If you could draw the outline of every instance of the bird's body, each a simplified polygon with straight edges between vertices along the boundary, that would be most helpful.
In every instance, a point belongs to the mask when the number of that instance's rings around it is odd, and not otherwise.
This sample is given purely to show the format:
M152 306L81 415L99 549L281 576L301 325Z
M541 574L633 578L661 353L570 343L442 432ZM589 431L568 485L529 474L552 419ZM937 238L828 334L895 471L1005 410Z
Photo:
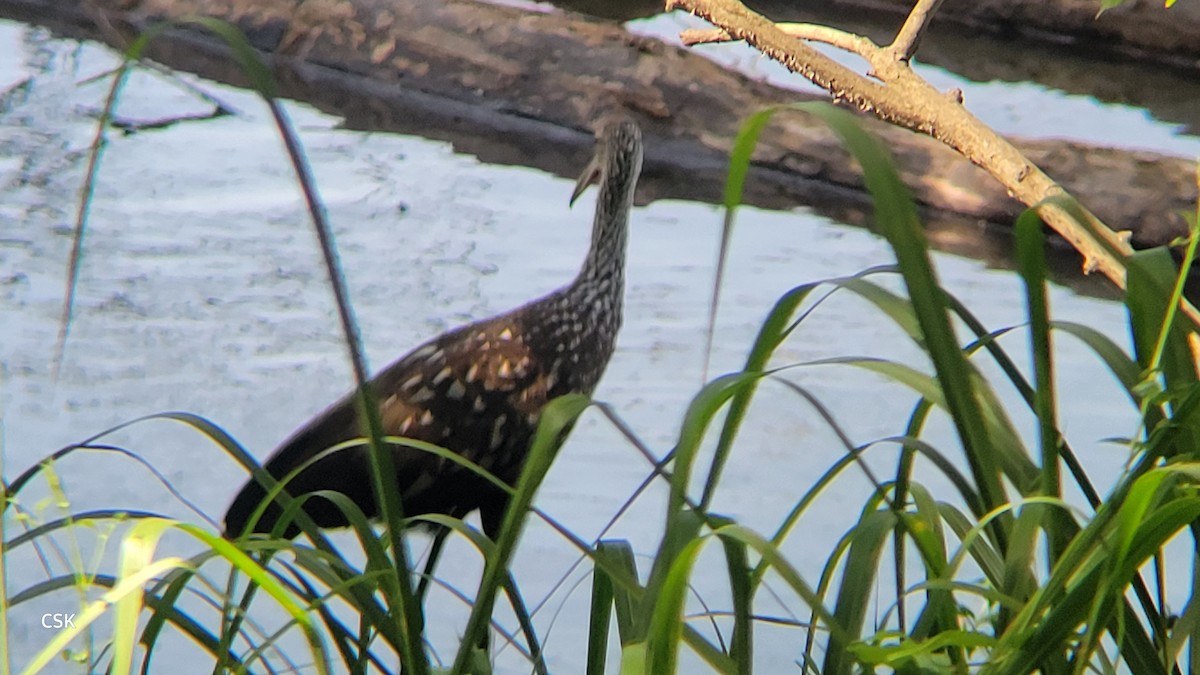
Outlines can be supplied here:
M570 285L509 312L457 328L422 345L381 371L371 382L379 407L384 434L428 442L459 454L511 485L518 478L543 405L567 393L592 394L609 360L621 322L628 218L642 157L640 133L633 122L623 119L605 123L598 133L597 153L576 186L575 197L597 177L600 187L590 250L580 273ZM390 445L402 507L407 516L438 513L459 517L479 508L485 532L494 536L503 517L508 495L471 470L429 452L401 445ZM276 450L264 467L278 480L336 444L366 436L359 421L353 396L347 396L296 432ZM293 497L321 490L341 491L371 517L377 516L367 447L362 444L325 455L298 474L285 488ZM238 495L225 516L228 536L241 535L267 492L252 479ZM303 507L320 528L348 525L340 509L328 500L314 496ZM282 512L272 503L251 530L270 533ZM295 525L285 528L287 537L298 534Z

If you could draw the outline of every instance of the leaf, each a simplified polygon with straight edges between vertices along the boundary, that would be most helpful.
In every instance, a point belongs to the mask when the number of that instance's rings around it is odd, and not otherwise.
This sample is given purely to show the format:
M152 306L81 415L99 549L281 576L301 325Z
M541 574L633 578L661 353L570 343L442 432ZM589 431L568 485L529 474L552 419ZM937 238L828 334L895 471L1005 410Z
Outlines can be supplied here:
M838 593L834 614L835 623L851 635L857 635L862 631L868 606L875 593L875 580L878 568L878 564L889 535L896 523L896 515L890 511L878 511L868 514L855 525L849 552ZM852 673L854 664L848 651L849 644L843 643L835 636L831 634L822 671L827 674Z
M488 629L496 592L507 574L508 564L537 490L553 462L562 439L567 430L590 404L588 397L577 394L569 394L550 401L542 410L540 420L514 493L507 508L493 554L487 557L481 581L455 661L454 672L465 672L473 657L473 649Z

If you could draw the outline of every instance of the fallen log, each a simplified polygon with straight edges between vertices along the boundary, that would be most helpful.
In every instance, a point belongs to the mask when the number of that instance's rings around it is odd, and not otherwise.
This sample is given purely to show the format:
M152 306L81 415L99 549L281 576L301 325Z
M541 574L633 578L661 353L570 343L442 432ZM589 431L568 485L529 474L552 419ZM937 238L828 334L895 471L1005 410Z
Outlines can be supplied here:
M1167 9L1162 2L1141 2L1129 0L1114 8L1099 13L1101 2L1097 0L950 0L940 5L936 20L950 22L982 32L1027 36L1037 40L1086 46L1102 53L1113 53L1194 70L1200 57L1200 3L1179 1ZM912 6L912 0L833 0L829 5L842 8L855 8L890 12L899 16L907 15Z
M647 165L638 201L677 198L719 200L730 145L743 118L762 107L797 101L801 96L731 72L694 53L625 31L618 25L582 17L455 0L313 0L297 3L290 0L0 0L0 14L44 25L72 37L98 38L119 47L148 25L202 14L235 23L271 61L283 94L344 117L350 128L396 131L445 140L485 161L528 165L570 177L583 163L591 141L587 128L595 112L617 101L638 115L647 136ZM1143 152L1127 152L1056 141L1018 142L1024 152L1115 229L1131 231L1135 246L1164 244L1187 230L1179 211L1195 208L1194 168L1189 161ZM847 222L859 222L865 200L858 171L826 126L802 115L781 115L762 135L744 201L772 209L808 204ZM983 172L934 140L872 120L863 121L893 149L906 183L931 215L1008 224L1024 208ZM221 40L196 28L169 30L154 42L151 56L169 66L242 86L246 78L232 65Z

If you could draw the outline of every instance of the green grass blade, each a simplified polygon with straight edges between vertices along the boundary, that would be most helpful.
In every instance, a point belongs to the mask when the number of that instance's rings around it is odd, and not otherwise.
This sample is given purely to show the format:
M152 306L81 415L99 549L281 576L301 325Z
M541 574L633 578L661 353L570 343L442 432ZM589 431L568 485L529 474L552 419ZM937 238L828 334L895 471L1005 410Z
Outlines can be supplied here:
M1027 310L1030 322L1030 347L1033 360L1036 388L1034 409L1039 422L1039 435L1042 458L1042 495L1054 497L1062 496L1058 467L1058 444L1059 438L1052 368L1049 310L1046 289L1047 269L1045 255L1045 245L1041 222L1034 211L1028 209L1016 222L1017 254L1020 272L1026 287ZM1050 532L1052 546L1058 546L1055 535ZM1051 557L1058 556L1056 548Z
M638 620L634 632L638 640L649 640L648 633L658 604L669 576L676 567L676 561L686 548L699 537L704 520L697 512L686 509L669 515L663 538L654 557L654 563L647 581L642 605L639 609Z
M1037 551L1039 530L1043 522L1053 519L1041 503L1025 503L1019 510L1012 527L1008 550L1004 552L1003 579L999 591L1023 604L1037 589L1037 581L1034 575L1034 564Z
M122 581L132 578L142 570L152 566L158 541L164 532L173 526L172 521L163 519L146 519L137 523L123 539L121 547L120 577ZM116 673L131 673L134 647L143 600L143 587L138 585L117 601L115 607L112 670Z
M1141 366L1148 371L1161 371L1166 378L1168 388L1180 387L1196 381L1196 373L1186 341L1186 335L1182 326L1172 320L1169 324L1164 321L1174 317L1174 306L1170 303L1178 278L1178 270L1169 252L1164 248L1136 252L1130 259L1126 303L1129 309L1133 332L1135 351Z
M1178 662L1189 640L1194 640L1200 636L1200 596L1196 592L1196 584L1199 570L1193 565L1191 594L1184 608L1171 628L1167 651L1168 662L1174 663ZM1196 672L1189 668L1188 672ZM1190 653L1188 659L1192 659Z
M348 356L352 365L358 392L357 399L359 418L369 432L371 450L369 454L374 495L386 522L391 552L395 559L392 577L382 589L394 611L398 612L398 625L404 637L401 658L414 675L424 675L430 669L421 638L421 613L412 584L410 564L402 521L403 515L391 452L385 446L377 402L369 385L360 335L352 311L344 278L334 246L332 233L309 166L286 113L278 100L272 76L243 33L231 24L204 16L191 20L216 34L230 47L233 56L268 105L294 168L308 207L338 311Z
M800 518L824 491L844 470L855 462L854 455L846 454L841 457L821 475L816 480L811 488L804 493L791 509L771 538L772 545L779 546L785 541ZM769 567L765 560L760 560L754 571L754 582L756 587Z
M591 403L585 395L566 395L551 401L542 410L539 424L515 490L508 506L494 552L487 558L480 585L452 671L460 674L467 672L475 646L488 628L496 592L507 574L508 563L532 505L534 496L551 465L566 431Z
M896 516L890 509L867 514L856 523L833 614L835 622L850 635L860 635L864 625L867 609L875 591L875 580L881 556L890 534L896 526ZM850 645L831 633L822 672L826 674L849 674L853 671L855 664L848 649Z
M851 279L842 284L842 288L853 292L874 305L881 311L909 336L919 347L924 347L923 336L911 302L906 298L900 296L881 286L866 279Z
M662 567L665 571L661 576L661 582L646 596L654 601L645 609L649 610L646 631L646 672L657 674L678 673L678 652L682 641L684 624L683 611L689 588L689 580L697 557L702 549L705 539L701 537L691 537L669 560L669 564ZM672 528L677 532L682 528Z
M239 664L238 659L231 653L219 653L219 643L216 637L197 620L173 606L173 600L167 596L160 597L148 592L144 597L147 606L153 610L152 619L160 616L216 659L224 659L227 663ZM24 589L11 598L10 606L16 606L64 589L78 585L78 577L73 573L47 579ZM91 585L100 588L113 589L117 584L117 579L110 575L97 574L90 577ZM147 650L151 649L152 645L146 644Z
M753 656L753 581L748 562L747 548L744 543L733 539L721 538L726 557L726 566L732 599L734 627L729 653L736 665L738 675L748 675L752 672Z
M820 623L829 631L831 638L839 641L843 644L848 644L854 639L853 635L842 626L824 604L821 594L808 585L800 573L780 552L778 547L750 529L740 525L733 524L720 527L713 533L718 537L735 539L743 543L760 557L798 597L808 605L815 617L813 629Z
M703 436L720 409L736 394L746 390L764 375L759 372L743 372L720 377L707 384L692 400L685 415L675 454L668 505L669 512L674 513L684 509L692 470ZM710 483L713 476L710 472Z
M602 566L596 565L593 570L592 581L592 592L588 618L588 640L586 670L587 675L603 675L605 671L609 635L614 599L614 583ZM595 548L597 557L615 557L622 554L613 551L623 549L632 555L628 542L618 542L600 541Z
M1140 405L1140 399L1137 393L1137 386L1141 378L1141 367L1125 353L1124 349L1116 344L1112 339L1094 328L1077 323L1065 321L1054 321L1051 325L1053 329L1069 334L1082 342L1097 356L1120 383L1135 405Z
M104 151L108 143L107 132L117 102L134 64L142 58L142 54L151 41L169 28L171 24L161 24L147 28L131 42L125 52L121 66L117 69L96 123L96 129L91 145L76 216L72 242L72 247L67 266L67 280L65 285L60 323L52 360L52 380L57 381L64 356L70 328L84 249L84 241L94 192Z
M1004 562L998 551L984 538L980 537L977 524L952 505L945 503L938 503L938 510L943 520L950 528L961 543L961 551L951 559L948 572L955 572L962 557L969 556L980 568L991 584L998 588L1002 587L1004 575Z
M176 568L185 562L179 557L168 557L156 561L134 571L126 577L119 580L113 588L106 592L98 599L89 603L75 616L74 625L62 629L38 652L21 673L28 675L40 672L52 661L74 640L82 634L113 605L123 600L132 594L137 595L142 587L155 577Z
M866 185L875 202L876 223L892 246L923 334L925 343L946 397L947 406L957 430L981 496L989 509L1007 501L994 459L996 448L983 421L987 412L976 396L976 386L967 375L972 371L962 353L947 316L945 301L929 259L925 237L910 195L898 176L891 161L875 139L864 132L851 114L827 104L804 104L803 109L819 117L833 128L862 166ZM1005 547L1005 518L997 521L994 533L1001 547Z
M920 483L912 483L910 487L914 507L912 516L904 515L914 521L905 528L907 536L915 543L928 581L939 580L952 581L951 577L947 574L949 567L942 523L938 507L931 494ZM926 592L926 602L921 614L929 618L924 621L918 621L913 637L922 638L942 630L949 630L957 627L957 607L952 594L943 590L931 589ZM902 604L904 600L902 588L897 594L897 602ZM955 662L962 661L962 655L957 655Z
M616 580L637 579L637 570L633 549L629 542L624 540L605 540L598 543L595 550L595 573L609 588L610 602L615 609L619 641L623 646L644 640L644 634L638 634L636 627L638 620L636 616L637 609L641 598ZM594 620L589 624L593 631L602 630L607 637L608 623L607 619L600 625ZM607 639L601 644L597 638L589 639L589 664L592 654L591 648L594 641L598 650L602 650L606 647ZM598 654L599 666L603 666L604 654ZM621 570L621 576L614 578L613 570Z
M1186 282L1196 257L1197 246L1200 242L1200 222L1193 222L1191 225L1188 240L1183 259L1168 301L1166 314L1155 347L1153 362L1156 368L1165 347L1168 334L1178 313Z
M281 605L301 627L310 646L318 672L325 673L328 657L324 646L304 608L297 603L283 587L256 562L231 542L192 525L179 523L176 527L200 540L215 552L225 558L241 572L250 578Z
M716 318L728 255L728 248L732 233L736 208L740 206L745 181L751 157L759 135L766 124L778 108L768 108L753 115L743 123L734 142L730 155L730 162L724 187L723 204L725 210L723 220L721 237L710 303L704 354L703 373L707 374L715 332Z
M891 265L869 268L849 277L801 285L790 290L777 301L760 328L743 367L743 372L760 372L765 371L772 354L798 326L800 322L826 299L832 295L833 291L813 303L800 317L793 321L791 317L802 302L820 285L831 284L836 290L851 286L856 282L876 274L895 272ZM714 496L725 464L733 447L733 443L746 415L757 386L756 381L735 394L730 403L707 476L704 489L699 504L700 509L706 509Z
M790 331L789 323L796 309L817 285L807 284L791 290L777 301L760 328L744 367L743 372L760 372L764 370L770 357ZM756 387L756 383L749 383L743 391L737 393L730 405L708 473L699 504L701 509L707 509L715 493L725 463L732 449L734 439L744 419Z

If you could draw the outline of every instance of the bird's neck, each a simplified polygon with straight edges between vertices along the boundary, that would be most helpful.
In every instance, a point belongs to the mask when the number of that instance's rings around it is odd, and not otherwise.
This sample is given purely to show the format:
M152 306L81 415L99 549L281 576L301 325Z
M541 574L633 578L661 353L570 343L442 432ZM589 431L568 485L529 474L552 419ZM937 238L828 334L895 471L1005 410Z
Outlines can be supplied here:
M601 180L596 204L591 243L586 259L572 286L572 291L586 295L602 294L607 296L619 306L623 295L625 257L626 253L628 224L633 198L633 185L638 175L625 171L627 184L615 184L606 180Z

